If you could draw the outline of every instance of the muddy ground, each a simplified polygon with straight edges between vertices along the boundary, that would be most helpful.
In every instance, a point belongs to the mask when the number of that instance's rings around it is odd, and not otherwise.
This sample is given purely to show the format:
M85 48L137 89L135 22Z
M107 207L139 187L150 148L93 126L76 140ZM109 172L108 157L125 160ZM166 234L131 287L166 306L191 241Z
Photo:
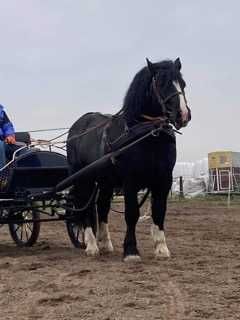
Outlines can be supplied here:
M169 260L155 261L153 254L153 246L150 236L150 220L139 223L138 232L139 247L142 257L142 264L126 264L122 262L122 244L125 227L122 214L111 213L111 224L112 238L115 249L113 254L96 258L89 258L81 251L72 247L66 233L64 223L43 224L38 244L34 248L24 249L16 248L10 238L7 227L0 228L0 319L67 319L96 319L103 320L160 319L179 320L210 319L233 320L240 319L240 205L234 205L228 210L225 202L207 201L176 201L169 204L166 226L167 243L172 255Z

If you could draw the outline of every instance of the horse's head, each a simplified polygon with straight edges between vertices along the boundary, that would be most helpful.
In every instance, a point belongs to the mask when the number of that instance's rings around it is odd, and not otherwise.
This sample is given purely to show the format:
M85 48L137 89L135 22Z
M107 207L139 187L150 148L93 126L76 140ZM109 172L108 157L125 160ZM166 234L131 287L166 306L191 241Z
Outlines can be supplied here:
M164 61L156 64L151 62L147 59L147 65L149 72L151 76L151 80L149 94L150 94L152 103L147 105L149 105L149 111L156 116L158 115L166 117L177 129L179 129L186 126L191 119L191 112L188 106L184 90L186 85L183 79L180 71L181 69L181 63L179 57L174 61ZM146 106L144 112L148 113Z

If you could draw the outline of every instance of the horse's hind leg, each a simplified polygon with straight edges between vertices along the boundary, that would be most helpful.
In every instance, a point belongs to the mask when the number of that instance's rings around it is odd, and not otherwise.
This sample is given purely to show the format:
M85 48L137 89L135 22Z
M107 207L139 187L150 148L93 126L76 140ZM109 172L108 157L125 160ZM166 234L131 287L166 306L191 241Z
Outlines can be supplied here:
M98 195L97 205L97 209L99 221L98 243L99 245L100 250L104 252L113 252L113 247L112 243L108 226L108 214L110 209L111 201L113 193L113 188L105 186L100 186L99 197Z
M97 244L94 227L94 221L96 213L95 202L96 192L96 188L94 183L88 183L83 184L79 184L75 186L75 192L77 205L78 209L87 206L83 213L83 217L82 222L84 230L84 240L86 247L85 251L88 256L94 256L99 254L99 250Z

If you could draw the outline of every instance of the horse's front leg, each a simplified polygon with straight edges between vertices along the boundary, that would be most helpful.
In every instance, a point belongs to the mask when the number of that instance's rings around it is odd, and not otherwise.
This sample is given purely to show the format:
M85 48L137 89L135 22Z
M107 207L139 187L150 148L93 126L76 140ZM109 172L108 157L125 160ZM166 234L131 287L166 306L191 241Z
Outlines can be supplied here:
M94 184L86 184L84 185L79 185L78 190L79 190L77 199L78 207L79 208L81 208L87 205L88 203L88 207L85 209L83 221L82 222L84 230L84 240L86 247L85 251L88 256L96 256L99 254L99 250L96 239L96 209L95 202L96 190L94 186Z
M94 231L92 223L92 219L88 217L87 216L84 220L84 240L86 247L85 251L88 256L97 256L99 253L99 249L97 244L96 235ZM96 210L93 206L88 209L93 211L90 213L94 215Z
M137 196L137 191L128 184L127 186L127 183L124 187L125 210L125 220L127 225L127 229L124 242L124 259L123 257L124 262L133 261L141 261L141 260L138 249L137 248L136 235L135 233L136 225L140 215L139 210Z
M161 258L170 257L170 252L167 246L167 245L164 232L164 223L167 205L167 200L169 189L170 188L164 188L164 190L159 188L153 188L152 191L152 214L153 224L151 227L151 233L154 243L154 253L156 258Z

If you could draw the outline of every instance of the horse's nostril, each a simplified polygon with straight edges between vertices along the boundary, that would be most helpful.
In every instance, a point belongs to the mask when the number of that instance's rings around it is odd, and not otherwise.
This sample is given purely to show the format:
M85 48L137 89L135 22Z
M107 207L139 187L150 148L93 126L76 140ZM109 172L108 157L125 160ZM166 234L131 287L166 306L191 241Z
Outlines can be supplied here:
M187 105L188 115L188 121L192 120L191 119L191 111L189 107Z

